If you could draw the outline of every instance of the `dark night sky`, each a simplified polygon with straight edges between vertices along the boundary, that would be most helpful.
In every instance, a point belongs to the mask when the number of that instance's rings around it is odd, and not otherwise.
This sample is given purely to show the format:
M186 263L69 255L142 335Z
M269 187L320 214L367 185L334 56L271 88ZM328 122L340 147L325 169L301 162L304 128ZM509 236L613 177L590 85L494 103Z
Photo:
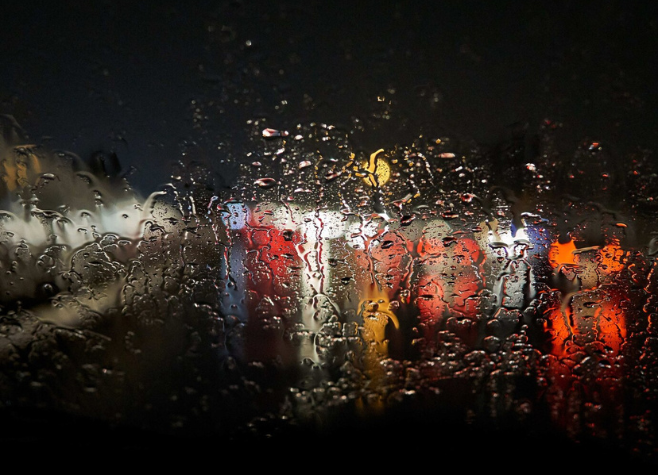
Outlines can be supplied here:
M148 191L167 180L169 165L187 144L197 144L214 161L228 151L238 155L245 149L245 120L265 116L271 124L289 128L301 120L349 124L353 116L365 120L378 111L377 95L392 99L391 120L368 122L367 130L353 138L359 148L387 147L410 141L420 133L434 133L488 146L505 139L514 123L527 124L530 133L546 118L563 122L564 152L570 153L579 141L589 138L600 141L620 155L638 146L655 150L657 135L655 115L658 106L654 86L658 83L653 64L658 56L658 18L650 2L599 1L477 2L254 2L198 1L187 4L172 2L51 2L46 6L28 2L4 2L1 9L0 113L13 115L33 140L86 157L96 151L116 152L124 166L137 166L136 185Z

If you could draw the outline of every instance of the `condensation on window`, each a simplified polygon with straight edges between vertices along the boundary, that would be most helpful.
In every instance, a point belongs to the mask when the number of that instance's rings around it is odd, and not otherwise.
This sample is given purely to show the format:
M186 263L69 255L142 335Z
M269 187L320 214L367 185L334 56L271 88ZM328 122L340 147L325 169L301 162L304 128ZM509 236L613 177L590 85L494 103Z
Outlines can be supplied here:
M655 399L658 394L658 341L656 319L655 161L650 153L637 153L631 170L616 169L603 143L586 142L566 158L553 148L553 137L560 129L548 120L540 130L540 152L532 163L510 161L503 169L476 147L465 147L447 137L419 137L409 145L365 151L351 145L350 130L324 123L275 124L252 119L249 148L243 155L227 157L223 165L236 173L230 186L216 187L213 170L187 156L171 170L171 182L145 197L133 189L115 154L86 158L28 143L17 124L4 117L1 148L0 278L0 405L55 410L113 424L135 425L164 433L210 433L228 437L272 437L291 428L309 428L320 433L350 421L372 421L403 410L417 417L449 410L466 424L539 421L571 439L623 440L632 451L655 455Z

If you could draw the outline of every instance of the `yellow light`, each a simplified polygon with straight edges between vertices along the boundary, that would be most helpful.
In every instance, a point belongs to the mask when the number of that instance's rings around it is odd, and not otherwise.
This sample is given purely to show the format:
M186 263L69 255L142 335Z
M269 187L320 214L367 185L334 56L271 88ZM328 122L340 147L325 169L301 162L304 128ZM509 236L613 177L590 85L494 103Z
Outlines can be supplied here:
M41 172L41 164L39 159L36 154L32 151L30 145L15 148L16 153L11 157L7 158L0 157L0 177L5 184L6 189L12 192L33 184L37 177Z
M375 284L370 284L366 289L364 298L360 303L360 314L363 320L362 335L367 347L364 357L365 369L372 387L376 388L383 383L385 372L381 364L382 360L388 357L388 341L386 337L386 328L390 321L396 330L400 330L400 324L398 319L391 308L391 304L386 293ZM385 407L385 402L381 397L367 398L360 398L356 400L357 411L363 416L373 415L381 413Z
M391 175L391 170L390 166L386 160L377 156L385 150L381 149L371 154L368 162L361 165L369 173L363 178L366 183L373 187L385 185L389 180Z
M363 335L366 342L371 345L371 348L377 356L377 358L388 356L388 342L385 335L387 326L389 322L393 323L395 329L399 329L400 325L398 319L391 309L391 304L386 293L376 285L372 284L368 286L365 298L360 304L361 309L360 313L363 319Z

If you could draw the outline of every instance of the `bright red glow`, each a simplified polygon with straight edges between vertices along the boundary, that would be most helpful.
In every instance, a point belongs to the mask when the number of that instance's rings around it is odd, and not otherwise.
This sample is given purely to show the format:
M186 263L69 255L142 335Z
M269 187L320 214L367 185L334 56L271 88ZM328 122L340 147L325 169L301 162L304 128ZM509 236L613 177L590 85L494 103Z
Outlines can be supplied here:
M463 237L457 239L450 237L441 240L423 238L419 242L417 250L420 257L417 281L417 305L419 312L420 325L423 329L425 339L429 342L433 341L435 332L446 327L455 332L467 342L474 343L477 338L480 309L479 293L485 287L483 265L485 256L475 240Z

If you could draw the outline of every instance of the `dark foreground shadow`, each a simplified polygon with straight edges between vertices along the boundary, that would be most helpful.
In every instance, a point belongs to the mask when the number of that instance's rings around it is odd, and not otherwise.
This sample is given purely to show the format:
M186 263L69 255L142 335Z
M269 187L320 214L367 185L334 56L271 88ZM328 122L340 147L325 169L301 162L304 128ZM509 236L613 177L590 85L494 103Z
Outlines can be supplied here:
M494 426L486 423L467 425L445 414L414 414L403 411L369 421L346 420L321 431L305 427L282 429L275 436L249 435L227 438L207 434L182 436L166 435L133 427L113 426L100 422L59 413L43 411L5 409L0 414L3 429L0 444L6 454L15 457L26 457L36 463L69 460L77 463L126 464L136 461L147 462L149 467L167 467L170 463L182 461L194 466L200 463L209 463L218 468L229 464L237 469L265 468L293 470L306 470L321 467L338 471L357 468L374 469L388 469L402 467L411 472L452 467L456 469L572 470L599 469L613 470L656 469L657 461L631 455L618 446L598 440L575 442L552 430L533 428L512 423Z

